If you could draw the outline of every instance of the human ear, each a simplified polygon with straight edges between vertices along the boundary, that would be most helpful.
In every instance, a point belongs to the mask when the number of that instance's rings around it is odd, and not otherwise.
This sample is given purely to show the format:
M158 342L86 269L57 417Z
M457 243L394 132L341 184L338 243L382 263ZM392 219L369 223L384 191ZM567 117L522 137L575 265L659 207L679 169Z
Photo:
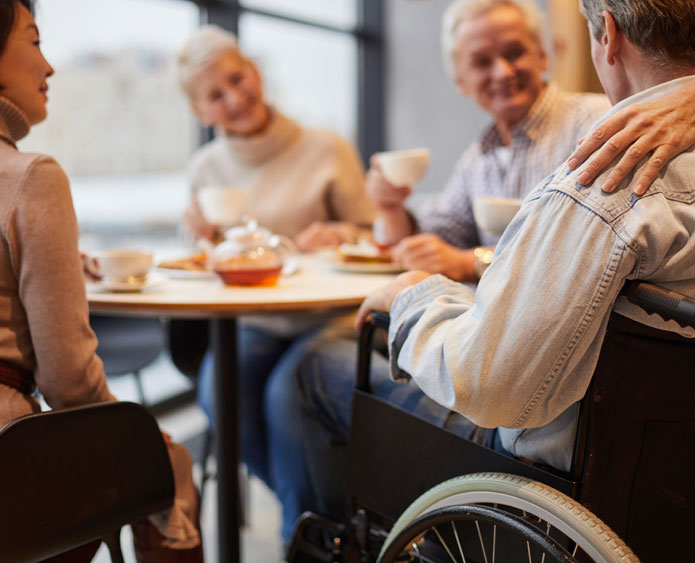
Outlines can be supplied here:
M457 90L461 95L465 97L469 96L469 89L467 88L465 80L460 77L459 78L458 74L454 80L454 83Z
M601 43L604 49L606 60L607 63L611 65L615 64L617 55L619 51L619 40L620 31L613 17L609 12L604 10L602 13L602 17L604 22L601 38Z

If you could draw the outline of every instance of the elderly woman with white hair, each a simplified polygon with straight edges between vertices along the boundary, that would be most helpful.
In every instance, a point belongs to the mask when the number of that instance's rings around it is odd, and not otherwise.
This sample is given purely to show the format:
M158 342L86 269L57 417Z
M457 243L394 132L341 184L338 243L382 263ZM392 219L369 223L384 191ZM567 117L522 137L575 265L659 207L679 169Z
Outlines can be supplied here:
M217 26L203 26L186 42L178 58L179 78L193 111L201 122L216 129L217 137L194 153L190 166L191 202L185 217L187 225L196 236L214 240L219 237L220 226L209 224L202 215L197 200L197 191L207 185L241 188L246 191L244 213L255 218L261 226L292 238L300 250L309 251L326 246L355 241L362 229L371 227L374 211L364 191L364 169L354 148L339 136L329 131L305 129L269 105L265 98L261 76L255 64L241 52L233 35ZM293 511L308 502L309 490L288 486L293 473L305 472L302 453L291 446L301 438L300 425L291 423L300 413L290 411L298 405L284 400L285 390L274 383L289 380L306 341L331 318L324 314L291 317L269 316L243 319L239 334L240 368L240 418L242 459L252 473L261 479L278 494L284 506ZM198 384L198 398L212 425L214 407L212 358L209 352L203 361ZM285 462L284 471L276 471L269 452L280 452ZM289 525L283 528L283 536L289 537L293 520L289 518ZM274 395L272 409L267 409L268 395Z

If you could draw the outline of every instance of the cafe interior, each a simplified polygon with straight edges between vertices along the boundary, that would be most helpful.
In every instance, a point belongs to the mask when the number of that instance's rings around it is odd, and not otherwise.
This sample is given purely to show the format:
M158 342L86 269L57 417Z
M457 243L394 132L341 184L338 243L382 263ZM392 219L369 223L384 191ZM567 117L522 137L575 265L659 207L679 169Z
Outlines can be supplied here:
M575 403L576 436L564 468L505 452L482 427L458 432L453 410L436 423L418 410L424 401L395 406L379 394L373 354L386 358L386 337L395 338L386 315L357 313L361 303L411 268L360 204L365 196L347 191L326 205L346 208L335 220L363 223L349 231L283 232L272 223L279 207L286 223L302 222L303 203L259 191L253 204L246 185L259 180L242 159L225 185L219 156L225 148L225 117L210 118L196 96L207 86L197 75L187 83L181 60L189 38L210 24L235 35L240 53L255 65L268 110L295 128L321 131L356 163L358 173L375 167L388 186L410 186L399 202L411 211L429 206L448 184L457 161L494 121L473 96L464 95L442 62L442 18L451 0L40 0L33 5L42 53L50 64L48 116L16 144L20 152L50 154L66 172L76 216L91 326L111 394L126 406L121 409L78 409L63 420L33 415L0 429L0 456L24 458L28 441L51 452L0 472L3 495L20 496L27 522L7 511L0 535L0 561L243 561L252 563L414 561L686 561L695 555L693 540L683 532L695 523L695 491L684 451L694 436L692 368L695 346L684 338L649 348L642 333L628 336L610 326L595 371ZM541 79L564 92L604 94L590 55L590 35L577 0L530 0L545 14L539 25L548 62ZM192 458L193 505L198 504L202 554L180 559L145 557L136 521L180 506L180 473L166 454L169 441L182 444ZM336 339L311 342L325 322L340 328L351 352L333 358L347 383L329 378L259 387L255 403L242 388L265 358L271 376L290 363L327 357ZM634 283L622 291L626 300L695 336L695 300L655 285ZM495 190L472 201L472 220L496 242L516 216L526 192L507 197ZM296 463L315 480L314 466L296 453L314 447L333 495L302 491ZM480 244L471 256L470 291L493 259L494 244ZM305 426L275 396L284 393L316 407ZM60 553L97 542L87 559L48 559ZM669 394L681 399L654 414L644 401ZM259 437L245 431L249 419L261 420L264 444L248 448ZM652 390L665 371L682 374L662 392ZM341 430L327 436L312 430L326 416ZM543 351L544 334L516 341ZM52 410L39 382L35 396L45 413ZM199 229L200 221L219 227L210 237ZM294 181L288 169L268 182ZM344 414L331 412L330 401L345 403ZM620 448L606 437L623 431ZM149 519L173 546L156 516ZM296 465L272 464L282 454ZM210 41L228 41L230 36L211 34ZM190 219L193 192L198 219ZM309 159L311 147L293 159ZM326 462L336 446L341 454ZM306 165L318 174L322 164ZM54 499L54 490L71 491Z

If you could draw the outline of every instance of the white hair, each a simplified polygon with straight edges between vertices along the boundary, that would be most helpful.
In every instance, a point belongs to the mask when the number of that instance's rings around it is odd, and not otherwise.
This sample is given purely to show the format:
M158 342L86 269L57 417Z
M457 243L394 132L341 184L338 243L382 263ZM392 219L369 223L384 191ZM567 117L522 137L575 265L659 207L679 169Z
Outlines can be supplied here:
M500 6L511 6L517 8L524 18L529 28L538 41L540 46L544 48L547 41L544 31L546 27L544 24L545 16L533 0L456 0L448 6L443 15L441 33L441 45L443 60L447 72L452 79L456 81L455 56L457 47L456 30L461 23L485 14Z
M178 77L180 84L186 93L191 97L191 88L194 78L200 71L214 62L226 53L231 53L245 59L238 46L238 42L235 35L216 25L206 25L200 27L187 41L177 56L178 70Z

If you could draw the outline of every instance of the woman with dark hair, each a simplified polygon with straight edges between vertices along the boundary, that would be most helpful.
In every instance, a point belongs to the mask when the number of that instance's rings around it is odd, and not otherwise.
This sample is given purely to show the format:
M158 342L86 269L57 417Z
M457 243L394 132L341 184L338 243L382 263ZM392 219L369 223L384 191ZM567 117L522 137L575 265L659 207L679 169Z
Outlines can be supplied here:
M102 363L96 354L97 340L90 327L81 260L78 248L78 231L67 177L57 162L48 156L21 153L15 143L28 134L30 127L46 119L47 79L55 72L42 55L39 45L39 32L28 0L0 0L0 426L17 417L39 411L41 406L32 394L37 387L47 403L55 409L115 400L108 389ZM198 520L199 505L191 474L191 459L186 449L177 444L168 444L176 485L176 496L173 508L133 524L137 561L203 561ZM61 561L89 561L97 548L98 543L59 557Z

